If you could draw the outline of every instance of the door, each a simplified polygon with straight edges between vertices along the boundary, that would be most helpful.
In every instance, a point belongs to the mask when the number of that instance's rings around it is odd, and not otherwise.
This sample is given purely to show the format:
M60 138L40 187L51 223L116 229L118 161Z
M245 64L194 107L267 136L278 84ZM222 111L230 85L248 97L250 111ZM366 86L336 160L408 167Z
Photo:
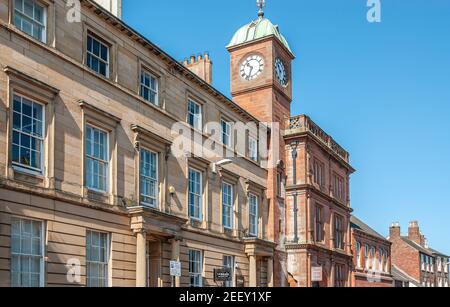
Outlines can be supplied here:
M162 242L148 242L147 271L148 269L148 287L162 287L161 264L161 250L162 250L161 246Z

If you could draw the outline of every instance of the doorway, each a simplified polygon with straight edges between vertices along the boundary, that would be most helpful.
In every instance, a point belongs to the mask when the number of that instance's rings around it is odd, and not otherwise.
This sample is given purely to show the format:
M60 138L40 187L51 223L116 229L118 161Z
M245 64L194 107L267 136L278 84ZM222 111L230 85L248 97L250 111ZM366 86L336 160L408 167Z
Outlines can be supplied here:
M162 281L161 270L162 243L159 241L149 241L147 247L147 271L148 283L147 281L148 286L153 288L158 287L163 287Z

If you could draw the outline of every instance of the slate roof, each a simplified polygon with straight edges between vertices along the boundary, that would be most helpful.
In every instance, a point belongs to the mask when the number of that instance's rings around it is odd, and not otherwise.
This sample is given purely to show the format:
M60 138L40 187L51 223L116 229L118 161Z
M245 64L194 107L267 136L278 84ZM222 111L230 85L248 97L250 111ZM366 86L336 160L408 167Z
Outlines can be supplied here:
M351 226L352 228L357 229L366 233L370 235L378 238L384 241L388 241L387 239L370 227L355 216L352 215L350 220Z
M436 255L445 257L449 258L450 256L449 256L444 253L442 253L438 251L431 248L427 249L432 252L432 253Z
M429 249L428 249L413 241L409 239L407 238L409 237L402 236L401 238L402 240L413 248L425 254L432 256L433 252Z
M401 270L394 265L392 265L391 272L392 275L394 280L399 281L405 282L409 282L419 287L420 285L418 282Z

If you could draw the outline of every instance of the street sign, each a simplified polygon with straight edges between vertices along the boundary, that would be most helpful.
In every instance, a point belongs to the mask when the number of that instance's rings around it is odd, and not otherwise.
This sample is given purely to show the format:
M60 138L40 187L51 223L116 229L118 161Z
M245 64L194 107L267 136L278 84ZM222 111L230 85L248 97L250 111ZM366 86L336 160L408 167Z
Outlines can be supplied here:
M323 268L321 267L312 267L312 282L321 282L323 278Z
M181 263L177 261L170 261L170 275L174 277L181 277Z
M232 281L232 276L231 269L227 268L223 268L221 269L214 269L214 278L215 282L223 282Z

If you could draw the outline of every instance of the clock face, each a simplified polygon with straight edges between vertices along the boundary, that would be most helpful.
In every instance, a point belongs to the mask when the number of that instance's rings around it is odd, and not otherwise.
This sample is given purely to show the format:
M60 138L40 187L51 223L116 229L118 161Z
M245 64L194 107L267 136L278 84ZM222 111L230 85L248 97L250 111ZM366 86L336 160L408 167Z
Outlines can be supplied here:
M240 70L241 77L248 81L256 79L263 71L264 69L264 60L261 56L255 55L251 55L243 61L241 65Z
M283 61L279 58L277 58L275 62L275 66L276 76L280 84L285 87L286 86L288 81L287 79L287 75L285 67Z

